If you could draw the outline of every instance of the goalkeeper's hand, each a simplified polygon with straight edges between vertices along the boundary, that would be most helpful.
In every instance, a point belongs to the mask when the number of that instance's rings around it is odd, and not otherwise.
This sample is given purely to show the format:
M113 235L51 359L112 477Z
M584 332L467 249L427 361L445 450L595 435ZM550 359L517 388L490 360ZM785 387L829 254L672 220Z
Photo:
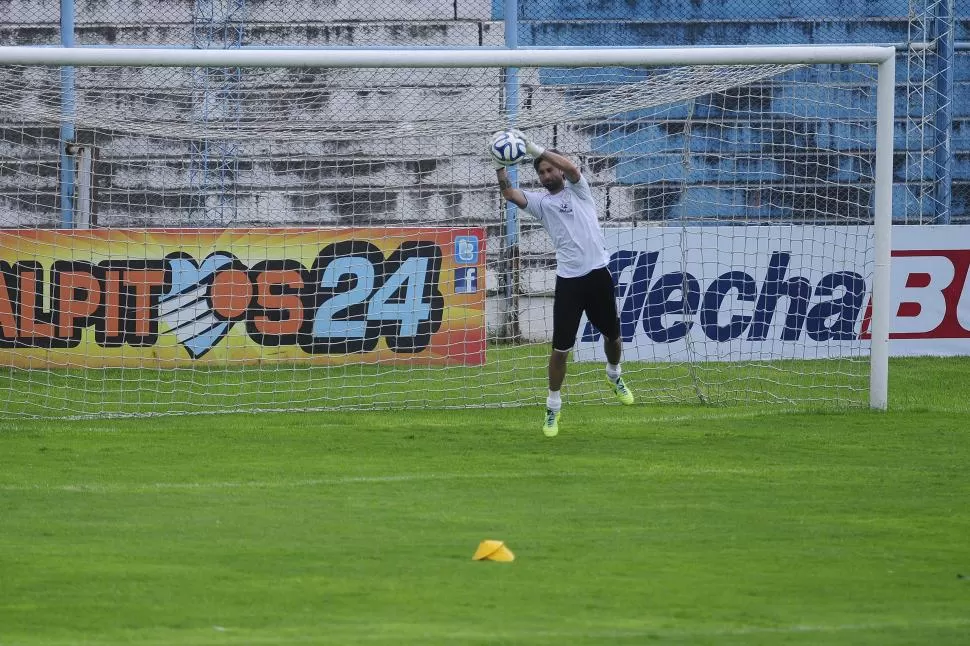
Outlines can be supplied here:
M512 129L511 132L518 136L525 142L527 154L536 159L542 155L546 149L529 138L521 131L517 129Z
M486 142L485 153L486 151L486 156L491 162L496 171L508 167L499 161L491 152L491 140L496 135L494 135Z

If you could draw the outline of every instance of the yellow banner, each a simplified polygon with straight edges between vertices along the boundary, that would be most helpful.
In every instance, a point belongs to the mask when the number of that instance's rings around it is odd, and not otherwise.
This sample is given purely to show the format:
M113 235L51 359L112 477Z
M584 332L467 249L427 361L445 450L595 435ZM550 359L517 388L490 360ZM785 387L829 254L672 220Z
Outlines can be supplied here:
M475 365L485 361L485 230L478 228L375 228L371 229L161 229L0 231L0 364L22 367L94 367L250 364L263 362L364 363L391 361Z

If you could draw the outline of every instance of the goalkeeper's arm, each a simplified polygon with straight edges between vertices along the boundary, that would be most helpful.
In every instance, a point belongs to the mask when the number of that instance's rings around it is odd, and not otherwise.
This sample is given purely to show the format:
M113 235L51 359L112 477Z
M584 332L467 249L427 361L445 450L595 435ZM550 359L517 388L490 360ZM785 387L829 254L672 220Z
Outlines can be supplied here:
M579 182L581 177L581 172L579 168L573 161L554 150L545 148L541 155L537 158L547 162L563 172L563 176L572 184Z
M527 200L525 194L520 190L512 186L508 173L505 167L500 167L496 169L499 187L503 198L521 208L527 207Z
M581 175L579 167L571 160L564 156L554 149L549 149L545 148L531 139L518 129L511 130L522 139L526 145L526 152L538 161L540 159L549 163L556 168L563 172L564 177L570 182L574 184L580 181Z

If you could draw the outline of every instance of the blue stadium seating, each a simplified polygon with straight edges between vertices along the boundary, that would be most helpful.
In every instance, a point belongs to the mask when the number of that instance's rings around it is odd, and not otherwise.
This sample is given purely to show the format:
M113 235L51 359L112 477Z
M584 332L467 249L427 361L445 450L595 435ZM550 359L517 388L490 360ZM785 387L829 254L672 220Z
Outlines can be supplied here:
M907 0L815 0L770 2L761 0L629 0L622 2L585 2L577 0L520 0L518 40L522 46L698 46L761 44L904 43L910 31ZM693 203L709 201L739 206L737 211L751 213L751 198L745 185L778 177L780 162L772 158L771 147L778 151L792 125L780 121L767 130L725 128L709 133L695 125L690 141L691 169L686 181ZM628 125L603 124L593 140L593 154L612 159L618 182L684 182L682 165L678 159L683 141L659 137L660 119L683 119L687 113L683 109L622 114ZM826 101L800 125L806 131L788 135L787 152L801 150L801 178L852 180L861 171L869 173L869 160L853 154L853 142L873 143L874 129L854 128L845 122L859 105L843 95L837 101ZM923 200L916 200L914 179L933 180L933 165L918 161L919 145L906 121L920 117L924 104L907 96L907 56L902 52L897 60L895 198L894 219L911 222L932 216ZM970 221L970 51L958 51L953 60L953 83L950 94L952 117L952 221ZM799 99L789 86L778 86L766 95L777 113L795 106ZM970 2L956 3L955 41L970 41ZM669 158L670 163L651 170L621 156L621 151L650 152L652 160ZM770 199L759 210L766 217L789 217L789 206ZM659 204L666 215L676 214L678 198L658 185ZM582 71L546 73L544 83L568 83L578 81ZM695 105L695 116L716 119L724 113L711 103ZM504 2L493 0L493 19L502 19ZM681 217L699 217L685 205ZM732 160L721 154L730 144ZM820 73L840 74L838 67Z

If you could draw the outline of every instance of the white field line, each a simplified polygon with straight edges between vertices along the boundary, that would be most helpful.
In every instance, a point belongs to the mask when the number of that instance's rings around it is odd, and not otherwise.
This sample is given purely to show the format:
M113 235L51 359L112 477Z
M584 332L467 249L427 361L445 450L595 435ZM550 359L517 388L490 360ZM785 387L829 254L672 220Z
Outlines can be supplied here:
M571 477L575 474L551 473L485 473L479 474L439 473L362 476L340 476L336 477L294 480L272 480L192 482L163 482L136 484L114 483L79 483L46 485L42 484L12 484L0 485L0 490L13 491L29 491L38 490L101 493L132 492L147 492L163 490L247 489L278 488L299 488L364 484L406 483L410 482L491 479L518 479L538 477Z
M270 489L331 487L376 484L401 484L440 481L480 480L501 481L549 478L562 480L604 477L604 473L552 471L531 472L454 473L428 473L346 476L291 480L260 480L130 483L89 482L63 483L14 483L0 484L0 491L38 491L111 494L116 493L147 493L163 491L180 491L234 489ZM636 471L607 473L610 479L631 480L665 476L717 476L721 475L762 477L776 473L792 473L797 472L816 473L827 469L823 466L796 468L773 466L716 468L688 465L661 464L644 466Z
M537 472L533 473L512 472L508 473L442 473L354 476L290 480L216 481L208 482L161 482L137 484L113 483L24 484L0 484L0 491L56 491L94 493L139 493L168 490L305 488L365 484L385 484L437 481L516 479L540 478L544 477L575 478L579 474L560 472Z

